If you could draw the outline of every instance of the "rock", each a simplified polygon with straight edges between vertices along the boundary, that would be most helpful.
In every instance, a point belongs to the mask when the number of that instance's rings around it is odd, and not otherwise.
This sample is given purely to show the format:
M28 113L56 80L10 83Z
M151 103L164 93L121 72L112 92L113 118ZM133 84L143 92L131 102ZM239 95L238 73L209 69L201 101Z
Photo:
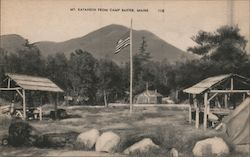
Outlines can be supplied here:
M170 157L178 157L178 153L177 149L173 148L170 150Z
M40 135L38 131L26 122L20 121L16 121L11 124L9 128L9 143L13 146L32 146L36 144L37 140L38 139Z
M215 114L211 113L209 113L208 116L208 120L212 121L215 122L213 121L218 121L219 119Z
M116 134L110 131L109 132L105 132L98 138L95 146L95 150L99 152L104 152L113 153L117 147L120 141L120 137Z
M84 132L79 135L78 136L76 141L78 146L84 149L90 150L95 144L97 140L100 135L100 132L96 129L91 129L91 130Z
M39 147L44 148L51 148L49 147L56 148L66 147L69 148L73 148L78 135L79 135L78 133L74 132L68 132L64 133L51 133L43 134L42 138L39 140L41 141Z
M150 150L151 149L157 149L160 147L154 143L153 142L150 138L144 138L144 139L134 144L128 148L124 150L124 154L131 154L135 152L146 152Z
M222 138L216 137L212 137L214 138L210 138L200 141L198 141L195 145L193 149L193 152L194 156L199 157L206 156L210 156L214 155L218 156L225 155L229 154L229 148Z

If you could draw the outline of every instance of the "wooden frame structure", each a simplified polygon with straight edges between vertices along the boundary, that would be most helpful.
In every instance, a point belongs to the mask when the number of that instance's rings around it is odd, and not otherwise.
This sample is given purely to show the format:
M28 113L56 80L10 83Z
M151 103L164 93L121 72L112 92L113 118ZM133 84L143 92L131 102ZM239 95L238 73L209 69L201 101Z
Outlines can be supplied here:
M24 75L19 74L5 73L6 77L3 81L8 83L4 84L8 87L2 87L0 88L0 92L5 91L14 91L18 93L22 99L23 109L23 119L25 120L27 116L26 111L26 91L38 91L55 92L57 95L57 99L58 99L58 93L64 92L62 89L57 86L57 85L47 78L34 76ZM57 110L57 101L56 99L55 108L55 114ZM41 112L41 106L40 108L40 114ZM41 113L40 115L40 121L41 119Z
M191 87L183 90L183 92L190 94L190 97L192 94L193 102L193 106L195 109L195 127L199 129L199 114L201 106L203 105L204 110L203 125L203 129L206 130L207 128L207 119L208 111L210 111L210 101L216 98L219 94L223 94L224 96L224 108L228 110L228 95L230 94L241 93L244 100L246 98L246 94L250 92L250 79L244 77L236 74L226 74L224 75L216 76L205 79ZM203 98L203 104L198 102L197 97L199 96ZM236 86L241 84L241 88ZM191 115L191 113L188 114Z

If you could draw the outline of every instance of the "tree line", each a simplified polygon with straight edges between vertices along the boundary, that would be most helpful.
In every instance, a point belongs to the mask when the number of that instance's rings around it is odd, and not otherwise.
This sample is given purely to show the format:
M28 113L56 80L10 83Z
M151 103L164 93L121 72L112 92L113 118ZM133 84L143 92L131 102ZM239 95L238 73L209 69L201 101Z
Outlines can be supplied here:
M104 97L109 102L128 102L129 92L129 62L124 65L119 65L108 59L97 59L92 56L91 53L81 49L77 49L67 57L62 53L58 53L44 57L41 55L40 51L35 45L31 44L27 41L23 48L14 53L10 53L2 48L0 50L0 78L3 80L5 72L42 76L47 77L53 81L65 91L65 95L75 98L73 104L91 105L104 104ZM142 37L141 45L134 57L133 63L134 65L134 83L133 96L145 90L147 84L150 89L156 89L164 96L172 96L174 99L174 93L192 85L206 78L211 76L229 73L235 73L250 78L250 59L246 52L246 48L247 40L240 33L238 26L223 26L212 32L200 31L191 38L197 45L186 50L192 53L198 55L197 59L174 63L171 64L164 60L160 62L154 61L151 57L151 52L147 52L147 43L146 38Z

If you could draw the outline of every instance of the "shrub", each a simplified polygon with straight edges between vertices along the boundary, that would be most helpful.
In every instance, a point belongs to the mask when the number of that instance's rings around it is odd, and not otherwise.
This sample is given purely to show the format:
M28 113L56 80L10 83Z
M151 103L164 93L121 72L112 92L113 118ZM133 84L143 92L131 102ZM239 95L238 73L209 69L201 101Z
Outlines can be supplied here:
M39 134L29 123L22 121L16 121L12 123L11 124L9 128L9 141L12 146L30 146L35 145L39 136Z

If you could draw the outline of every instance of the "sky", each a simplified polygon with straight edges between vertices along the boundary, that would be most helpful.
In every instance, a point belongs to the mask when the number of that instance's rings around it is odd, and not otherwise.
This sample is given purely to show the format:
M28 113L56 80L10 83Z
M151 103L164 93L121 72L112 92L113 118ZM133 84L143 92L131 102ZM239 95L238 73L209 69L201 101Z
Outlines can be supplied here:
M18 34L29 40L31 43L39 41L53 41L58 42L68 40L74 38L83 36L93 31L110 24L118 24L130 27L130 20L133 19L133 29L140 30L146 30L150 31L162 39L179 48L185 50L190 46L196 45L190 38L200 30L209 31L214 31L222 25L231 24L237 24L241 30L241 34L245 36L249 41L249 24L250 15L249 11L250 1L246 0L222 0L169 0L161 1L139 0L135 1L129 0L98 0L89 1L85 0L1 0L1 35L10 34ZM146 12L138 12L137 9L149 10ZM106 9L109 11L98 10L98 8ZM134 12L127 11L130 9L134 9ZM250 52L248 43L247 51ZM126 11L122 11L124 8Z

